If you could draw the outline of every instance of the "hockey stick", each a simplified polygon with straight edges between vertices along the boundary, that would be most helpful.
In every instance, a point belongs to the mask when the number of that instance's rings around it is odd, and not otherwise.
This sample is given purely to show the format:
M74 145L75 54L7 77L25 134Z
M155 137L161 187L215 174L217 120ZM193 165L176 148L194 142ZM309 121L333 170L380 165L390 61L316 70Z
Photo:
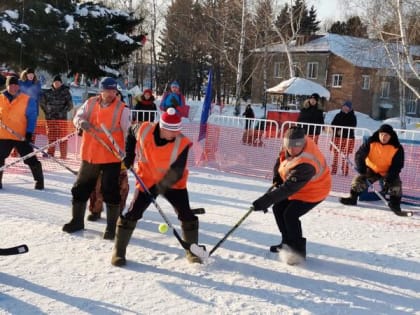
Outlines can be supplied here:
M14 255L26 253L30 250L29 249L27 245L23 244L18 246L6 248L0 248L0 256Z
M373 190L373 191L383 202L393 213L399 216L408 217L413 216L413 212L411 211L406 211L400 210L402 211L396 211L390 207L387 201L383 195L375 189L372 183L367 179L366 180L367 185ZM335 148L333 149L337 150L340 154L353 169L360 175L360 173L355 166L355 165L348 157L343 154L333 141L330 141L330 144Z
M70 168L66 165L53 156L49 154L34 144L29 142L29 143L32 147L45 155L46 155L58 164L66 169L72 173L72 174L77 175L77 172ZM8 131L8 132L16 137L21 141L26 141L26 139L21 135L17 132L8 126L4 124L2 120L0 120L0 126L4 129Z
M77 132L73 132L55 141L37 149L36 149L32 152L26 155L15 160L10 163L0 167L0 171L2 171L29 158L49 148L49 147L57 145L57 144L67 140L77 134L75 133Z
M171 222L157 202L148 188L147 188L142 180L134 170L131 166L129 169L135 177L137 181L142 187L144 191L147 195L158 211L161 216L164 220L168 227L172 229L174 235L184 249L189 250L198 257L203 260L207 259L208 255L204 248L195 243L191 244L186 242L182 239L177 231ZM101 123L101 127L111 142L114 148L111 147L101 138L93 131L88 130L93 137L115 156L122 161L125 156L125 152L123 152L107 128Z
M254 211L254 207L252 205L249 209L233 227L223 236L221 240L219 240L216 244L209 252L209 256L211 256L214 251L234 232L250 214ZM272 184L266 193L270 192L277 184L277 183Z

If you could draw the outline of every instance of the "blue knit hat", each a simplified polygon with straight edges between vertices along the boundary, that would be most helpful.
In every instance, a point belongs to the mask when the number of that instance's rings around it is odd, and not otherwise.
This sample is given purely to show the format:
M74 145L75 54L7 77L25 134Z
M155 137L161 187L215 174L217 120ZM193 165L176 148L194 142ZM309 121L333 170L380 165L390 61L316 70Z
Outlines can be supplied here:
M344 102L343 106L345 106L349 108L351 111L352 107L352 102L347 100L347 101Z
M178 82L177 81L173 81L170 85L171 88L174 87L180 88L180 86Z
M102 90L117 90L117 81L114 79L110 77L105 77L101 82L101 86Z

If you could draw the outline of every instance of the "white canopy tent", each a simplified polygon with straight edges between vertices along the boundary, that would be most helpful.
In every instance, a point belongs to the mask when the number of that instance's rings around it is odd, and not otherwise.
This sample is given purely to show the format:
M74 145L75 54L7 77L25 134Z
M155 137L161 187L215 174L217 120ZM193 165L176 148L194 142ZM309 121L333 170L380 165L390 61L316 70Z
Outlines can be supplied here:
M314 93L318 93L320 96L326 98L328 101L330 97L330 92L326 88L319 84L309 80L303 78L297 77L292 77L292 78L281 82L277 85L268 89L267 88L267 93L276 94L284 94L303 95L307 95L309 96Z

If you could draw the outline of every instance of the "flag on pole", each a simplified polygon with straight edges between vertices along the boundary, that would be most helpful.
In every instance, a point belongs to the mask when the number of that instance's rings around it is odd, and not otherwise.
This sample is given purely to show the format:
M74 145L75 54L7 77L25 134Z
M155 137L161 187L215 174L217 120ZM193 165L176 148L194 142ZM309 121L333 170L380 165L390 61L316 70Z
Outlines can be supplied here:
M206 137L207 127L207 123L210 112L212 99L212 81L213 76L212 69L209 70L207 88L202 110L200 124L200 130L198 138L198 141L200 141Z

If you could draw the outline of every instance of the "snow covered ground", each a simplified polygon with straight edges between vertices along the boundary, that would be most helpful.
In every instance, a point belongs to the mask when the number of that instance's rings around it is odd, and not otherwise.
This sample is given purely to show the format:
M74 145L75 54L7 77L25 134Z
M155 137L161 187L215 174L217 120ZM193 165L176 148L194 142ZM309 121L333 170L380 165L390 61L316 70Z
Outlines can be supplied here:
M269 246L281 241L272 213L253 212L213 254L205 265L192 265L187 262L182 249L171 232L158 234L158 225L164 221L152 205L137 226L128 248L126 268L113 267L110 262L113 243L100 238L105 226L105 218L97 222L86 222L86 230L70 235L61 231L62 225L70 219L70 189L75 176L65 170L47 175L45 191L34 191L32 177L5 172L0 196L1 248L26 243L30 249L29 253L17 256L0 256L0 314L294 314L420 314L420 217L405 218L394 216L381 202L361 203L357 207L341 206L333 196L302 218L304 233L308 240L308 257L304 265L292 267L282 262L278 256L268 251ZM189 185L192 207L205 207L207 213L200 216L200 242L210 250L248 210L250 205L270 184L266 181L236 176L204 168L191 170ZM158 202L180 233L179 223L165 199L158 198ZM130 201L135 179L130 175Z

